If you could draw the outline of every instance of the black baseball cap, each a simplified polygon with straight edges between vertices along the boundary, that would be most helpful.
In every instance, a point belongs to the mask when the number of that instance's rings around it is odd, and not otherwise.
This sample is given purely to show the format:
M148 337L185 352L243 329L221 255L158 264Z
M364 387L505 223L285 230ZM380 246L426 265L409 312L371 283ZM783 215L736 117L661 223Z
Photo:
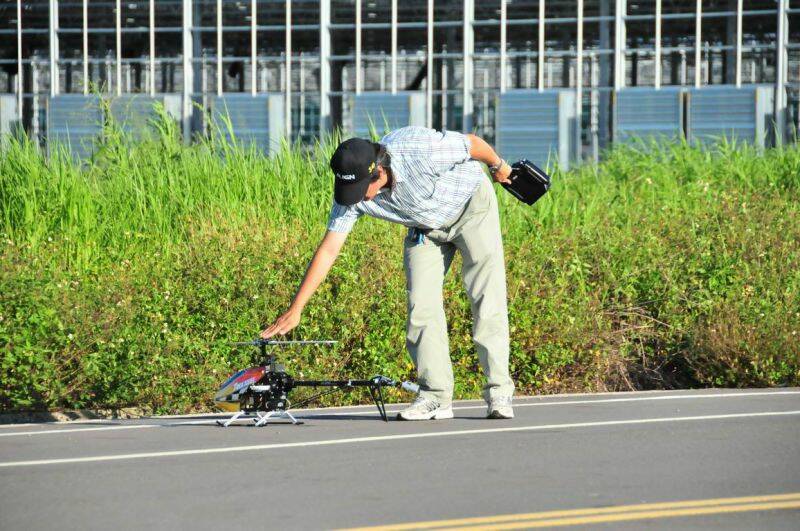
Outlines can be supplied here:
M335 175L334 198L337 203L348 206L358 203L363 199L376 168L377 155L381 144L358 138L351 138L341 143L337 148L331 158L330 166Z

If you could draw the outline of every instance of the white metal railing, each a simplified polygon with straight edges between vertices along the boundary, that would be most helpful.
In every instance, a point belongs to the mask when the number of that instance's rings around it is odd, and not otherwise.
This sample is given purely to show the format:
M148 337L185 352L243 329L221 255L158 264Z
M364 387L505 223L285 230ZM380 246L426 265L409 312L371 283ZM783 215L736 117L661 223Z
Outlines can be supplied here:
M399 21L397 0L391 0L389 21L362 21L362 0L356 0L352 21L331 23L331 0L320 0L319 24L292 24L292 0L285 0L285 24L259 24L257 0L253 0L241 11L250 15L241 25L223 25L223 10L228 1L216 0L215 26L196 25L194 1L182 0L182 26L157 26L158 2L147 0L147 26L123 27L122 16L129 5L115 0L114 27L92 27L86 0L81 1L80 24L74 27L59 26L59 0L48 0L48 28L25 27L23 0L16 0L16 27L0 31L16 37L16 58L0 62L17 62L17 77L6 84L15 90L19 109L29 98L34 103L45 94L53 96L79 85L85 95L95 70L105 70L99 77L106 82L106 89L116 94L135 91L155 95L159 90L159 69L167 65L170 78L177 81L165 85L183 93L183 130L188 140L192 131L193 101L207 94L209 69L213 70L215 94L223 95L228 85L224 65L236 61L248 66L249 85L243 89L254 95L270 89L268 77L282 80L278 89L286 95L286 130L290 132L295 122L304 123L312 100L318 105L320 134L331 129L332 99L369 90L388 90L395 93L405 87L408 78L425 65L426 118L428 125L450 123L457 113L463 129L491 126L484 121L491 112L489 93L528 86L540 90L562 86L578 89L578 117L583 110L583 87L590 91L589 108L594 117L595 91L622 90L628 83L629 66L636 62L634 75L639 85L650 84L659 89L667 78L700 87L714 79L719 67L716 55L733 52L734 64L732 81L737 87L747 82L772 82L776 88L775 117L785 128L788 102L787 89L795 90L789 75L799 61L788 53L800 45L789 41L789 15L800 13L799 8L790 8L788 0L777 0L775 9L745 9L743 0L736 0L736 10L706 12L700 0L696 0L693 12L663 13L661 0L655 0L655 13L628 13L627 0L614 0L614 13L585 16L583 0L575 0L575 16L547 17L548 5L542 0L538 4L538 12L523 18L508 18L507 0L499 0L497 20L477 20L474 15L474 0L463 0L462 20L434 20L434 0L427 0L424 20ZM751 17L777 16L777 41L744 43L744 32ZM704 42L704 23L732 16L735 20L735 39L724 44ZM677 46L662 45L662 23L667 20L694 23L694 36L687 34L685 43ZM613 27L614 38L607 48L584 41L584 25L598 23ZM279 55L258 54L258 32L284 32L284 52ZM628 24L652 23L655 37L647 46L630 47L626 34ZM460 29L464 37L462 50L435 50L435 32L449 28ZM101 34L114 34L113 57L89 57L89 36ZM124 38L139 33L147 33L147 55L140 58L122 58ZM390 53L364 50L364 32L390 29ZM427 37L414 54L398 48L398 30L424 29ZM249 32L249 55L225 56L225 35ZM25 37L47 33L48 43L47 57L23 57ZM163 34L181 35L180 57L158 57L156 43ZM338 31L355 31L355 46L351 53L334 54L330 35ZM499 29L499 42L490 49L475 50L475 29L493 27ZM560 25L573 25L578 36L575 45L559 49L550 29ZM292 39L299 39L300 31L318 38L319 53L302 55L292 51ZM509 38L511 27L536 28L535 49L521 47L521 43ZM61 57L60 36L81 34L79 57ZM217 34L213 65L201 57L200 36L211 31ZM607 85L602 83L597 68L613 70L613 78ZM332 67L342 74L342 88L332 88ZM775 54L774 66L766 64L766 52ZM675 54L668 68L664 68L664 55ZM309 134L303 124L294 136ZM432 83L435 70L440 80L438 88ZM23 82L27 67L32 81ZM485 124L476 124L476 111ZM434 61L440 61L441 68L434 70ZM693 51L693 61L685 59ZM165 84L161 73L161 92Z

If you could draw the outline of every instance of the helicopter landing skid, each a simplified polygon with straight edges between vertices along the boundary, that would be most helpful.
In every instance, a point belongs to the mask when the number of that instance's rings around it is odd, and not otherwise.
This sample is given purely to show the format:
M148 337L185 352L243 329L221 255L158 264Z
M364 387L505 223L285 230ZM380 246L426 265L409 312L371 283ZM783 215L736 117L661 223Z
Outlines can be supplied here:
M292 425L301 425L305 423L301 420L299 420L288 411L284 410L276 410L267 412L259 411L251 412L239 411L226 420L217 420L216 425L223 427L227 427L240 420L252 421L258 427L265 426L270 419L274 420L283 418L289 420Z

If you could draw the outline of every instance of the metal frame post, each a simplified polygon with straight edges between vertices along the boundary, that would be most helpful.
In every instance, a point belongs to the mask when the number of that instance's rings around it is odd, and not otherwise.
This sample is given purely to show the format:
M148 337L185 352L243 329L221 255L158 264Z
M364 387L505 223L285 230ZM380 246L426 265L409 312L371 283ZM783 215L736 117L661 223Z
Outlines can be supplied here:
M361 13L362 9L361 0L355 0L355 94L361 94L361 45L362 47L361 38Z
M59 76L58 67L59 51L58 28L58 0L49 0L49 56L50 74L50 95L55 97L59 92Z
M30 66L31 68L31 91L33 95L31 103L31 111L32 115L31 128L32 137L35 139L39 139L40 129L40 124L38 119L40 106L38 97L39 93L39 73L35 56L31 58Z
M660 89L662 84L662 67L661 63L662 57L661 45L662 35L662 0L656 0L655 27L655 34L654 79L654 85L655 89Z
M82 0L82 44L83 66L83 92L85 96L89 93L89 70L88 47L88 0Z
M324 136L331 130L331 105L329 93L331 88L331 68L330 64L331 46L330 22L331 6L331 0L321 0L320 5L320 108L319 130L320 138Z
M627 4L626 0L616 0L615 17L615 36L614 59L614 89L619 90L625 86L626 74L626 60L625 56L626 40L626 26L625 17L627 14Z
M539 0L538 27L538 52L537 79L538 89L540 92L544 90L544 62L545 58L544 54L545 42L545 0Z
M596 164L599 160L599 102L600 100L598 92L595 88L598 84L599 67L595 51L590 53L590 115L589 119L590 139L592 159Z
M447 65L444 59L441 63L440 77L441 81L441 110L440 108L441 115L440 117L443 129L447 128L447 103L448 98L447 89L448 80L447 75ZM443 48L443 52L447 53L446 44Z
M531 65L530 46L528 46L528 54L525 58L525 75L524 82L523 86L526 88L530 88L532 79L531 72Z
M257 83L258 70L257 61L257 0L251 0L251 95L255 96L258 90Z
M741 88L742 76L742 26L743 0L737 0L736 27L736 36L735 83L737 88Z
M182 129L184 141L188 143L191 139L192 119L192 93L194 85L194 78L193 57L194 53L193 30L193 0L182 0L182 41L183 63L183 87L182 110Z
M299 92L300 90L299 107L298 133L301 139L305 132L305 72L304 73L305 63L304 53L302 50L299 55Z
M474 30L473 26L474 16L474 0L464 0L463 9L463 83L462 106L462 128L464 132L472 131L474 127L473 102L474 72L472 57L474 50Z
M482 70L482 99L483 109L488 109L489 103L488 76L488 68L484 67ZM482 125L481 123L482 130L485 134L489 129L489 112L481 112L482 120ZM495 131L492 129L493 133Z
M597 119L598 149L605 148L611 141L611 91L605 90L593 90L594 97L597 101ZM599 49L604 50L614 49L615 43L611 38L612 0L599 0L599 14L601 19L599 23ZM598 66L598 76L594 87L608 88L614 86L614 79L612 75L614 68L612 64L615 58L613 54L595 52Z
M427 64L426 87L426 126L431 129L433 116L432 107L433 93L432 95L433 85L433 45L434 41L433 36L434 14L434 0L428 0L427 21Z
M397 14L397 0L391 0L391 22L390 20L391 29L391 93L396 95L397 91Z
M583 96L583 58L584 4L584 0L577 0L577 29L576 72L576 137L577 147L579 154L579 159L582 159L582 118Z
M788 0L778 0L778 13L776 47L776 67L774 105L774 113L776 125L775 143L779 146L783 144L783 137L786 130L787 118L787 95L786 84L788 76Z
M149 68L150 72L149 87L150 96L155 96L155 0L149 0L149 43L150 51Z
M292 105L291 89L292 85L291 80L291 59L292 51L291 30L292 26L291 19L292 15L291 8L291 0L286 0L285 5L285 97L285 132L287 140L291 141L292 124L291 119L291 103Z
M381 58L379 68L380 77L379 88L380 91L385 92L386 90L386 84L385 80L386 74L385 55L386 55L384 50L381 50Z
M506 69L507 57L507 3L506 5L507 0L500 0L501 5L500 6L500 81L499 88L501 93L505 92L506 88L506 79L507 73Z
M121 95L122 84L121 59L121 0L116 0L115 12L115 62L116 66L115 81L116 85L115 90L117 96Z
M681 48L679 51L680 63L680 82L681 86L686 86L688 79L688 69L685 49Z
M17 0L16 4L17 26L17 65L18 69L17 74L17 111L21 124L22 122L23 106L23 74L22 51L22 17L21 0Z
M701 61L701 48L702 26L702 0L696 0L696 13L695 20L696 24L695 43L695 88L701 88L701 72L702 68Z
M223 50L222 14L222 0L217 0L216 5L216 40L217 47L216 70L216 90L217 96L223 96L223 62L222 60Z

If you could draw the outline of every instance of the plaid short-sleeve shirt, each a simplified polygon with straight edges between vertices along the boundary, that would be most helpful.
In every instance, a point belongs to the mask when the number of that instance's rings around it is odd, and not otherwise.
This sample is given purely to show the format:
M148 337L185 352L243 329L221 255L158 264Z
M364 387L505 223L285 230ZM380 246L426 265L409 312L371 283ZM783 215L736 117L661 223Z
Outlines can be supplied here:
M386 148L391 157L391 169L393 181L391 190L382 189L371 201L362 201L350 206L341 205L333 201L327 229L338 232L349 232L359 217L364 214L413 227L439 229L456 220L466 203L483 179L487 178L480 163L470 157L470 141L466 135L452 131L442 131L410 125L388 133L380 141Z

